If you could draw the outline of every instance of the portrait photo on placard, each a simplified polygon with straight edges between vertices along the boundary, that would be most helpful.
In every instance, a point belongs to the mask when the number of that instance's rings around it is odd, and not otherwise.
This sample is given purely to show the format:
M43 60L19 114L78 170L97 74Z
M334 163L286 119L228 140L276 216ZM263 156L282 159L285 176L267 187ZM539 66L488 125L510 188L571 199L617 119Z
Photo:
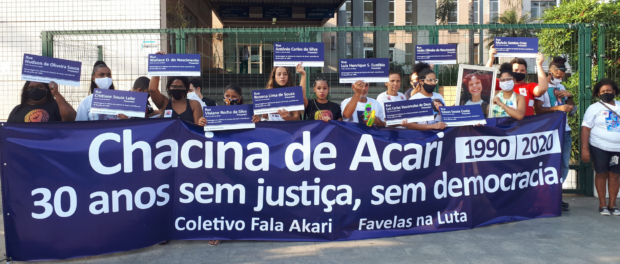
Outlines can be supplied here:
M492 67L465 65L459 65L459 70L456 95L455 104L456 106L467 105L480 105L486 117L489 114L495 93L495 89L497 69Z

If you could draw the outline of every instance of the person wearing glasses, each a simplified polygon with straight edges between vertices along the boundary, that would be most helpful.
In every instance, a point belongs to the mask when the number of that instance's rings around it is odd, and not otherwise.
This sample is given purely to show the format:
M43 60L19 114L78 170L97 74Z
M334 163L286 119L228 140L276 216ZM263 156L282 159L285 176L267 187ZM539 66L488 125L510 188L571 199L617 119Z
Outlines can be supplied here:
M323 77L319 77L315 80L313 89L314 91L313 99L309 100L306 95L306 91L305 82L302 84L305 110L304 113L304 120L322 120L327 123L331 120L335 120L342 121L342 115L340 105L329 100L329 94L330 88L327 80ZM301 69L299 70L304 72L301 74L305 76L305 70Z
M511 63L505 63L500 66L500 72L499 85L501 91L497 93L493 100L492 112L490 113L492 118L505 117L511 117L521 121L524 118L526 110L525 97L513 91L515 84L513 76L513 69Z
M590 105L587 109L583 119L581 130L581 140L582 144L581 155L582 161L586 163L592 161L595 172L595 185L599 200L599 213L603 215L612 215L620 216L620 211L616 205L616 201L620 186L620 167L619 163L620 155L620 101L614 100L620 93L620 91L616 83L609 79L602 79L596 84L592 90L592 98L599 98L599 102ZM606 192L609 194L609 203L605 202Z
M568 117L574 115L576 109L574 106L573 95L561 84L566 72L566 59L559 57L555 57L550 64L549 67L548 77L549 87L548 91L540 97L537 97L534 108L537 115L540 114L551 113L557 111L562 111L567 113L566 123L562 148L562 177L560 182L563 183L568 175L572 141L571 134L571 130L568 121ZM569 204L562 201L562 211L569 211Z
M445 106L445 102L442 95L438 93L434 92L438 81L435 73L430 68L426 68L418 73L418 83L417 87L415 87L409 100L428 98L435 100L435 99L440 100L441 104ZM436 115L435 120L430 121L426 121L414 123L408 123L406 120L400 125L408 129L417 130L430 130L437 129L442 130L446 128L446 124L441 121L441 115ZM419 67L417 63L415 67Z

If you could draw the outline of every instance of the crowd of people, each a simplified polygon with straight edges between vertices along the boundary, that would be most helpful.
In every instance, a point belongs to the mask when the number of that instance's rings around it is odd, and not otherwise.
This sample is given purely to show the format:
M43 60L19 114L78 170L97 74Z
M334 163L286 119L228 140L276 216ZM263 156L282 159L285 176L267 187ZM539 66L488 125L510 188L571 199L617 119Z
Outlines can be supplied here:
M395 127L403 129L422 130L442 130L446 127L437 108L446 105L443 96L436 92L438 79L430 64L417 63L409 77L412 88L401 94L402 76L400 72L390 71L385 91L375 99L368 97L369 84L359 80L352 84L353 95L338 104L330 100L330 83L324 78L317 78L313 83L312 99L306 96L306 73L301 64L294 69L283 67L273 67L265 88L272 89L295 86L293 73L301 74L300 85L303 91L305 111L288 111L283 109L275 113L252 117L252 122L312 120L356 122L364 122L364 111L375 110L374 126L386 127L383 103L425 98L432 98L435 120L412 123L404 121ZM463 80L463 94L460 105L480 105L489 118L510 117L520 121L526 116L562 111L567 113L567 119L573 117L576 109L572 94L562 84L567 68L565 59L558 57L552 59L547 72L543 70L544 55L539 53L536 60L538 82L526 82L527 62L521 57L500 65L496 83L496 95L492 98L479 92L493 82L476 72L466 75ZM613 99L620 93L616 83L609 79L603 79L596 84L591 94L598 101L589 106L583 118L581 133L582 146L581 157L583 162L593 162L595 171L595 184L600 201L599 212L604 215L620 215L615 202L620 188L619 175L620 137L616 133L620 132L620 102ZM105 62L99 61L93 66L89 95L81 101L76 111L62 96L56 83L26 82L22 89L20 104L13 109L8 118L8 122L88 121L130 119L125 114L109 115L92 113L90 108L92 103L94 89L115 89L112 72ZM157 110L149 104L145 107L145 118L178 118L200 126L208 125L202 110L204 106L215 106L216 102L203 96L200 78L169 77L165 86L165 95L159 91L160 76L150 78L138 77L130 91L148 93ZM571 130L567 120L562 148L562 183L568 175L571 150ZM237 105L244 104L242 89L239 85L231 84L224 89L223 105ZM494 56L498 52L491 46L487 67L493 67ZM568 210L569 204L562 202L562 210ZM609 200L604 199L609 191ZM210 241L214 245L220 241Z

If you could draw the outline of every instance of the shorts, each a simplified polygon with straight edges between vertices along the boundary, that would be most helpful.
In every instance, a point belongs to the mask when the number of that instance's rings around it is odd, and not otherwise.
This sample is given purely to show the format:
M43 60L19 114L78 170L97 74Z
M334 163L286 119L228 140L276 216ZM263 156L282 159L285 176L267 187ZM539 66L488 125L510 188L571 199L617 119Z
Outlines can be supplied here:
M620 164L613 165L615 166L610 166L611 157L615 155L619 155L620 157L620 152L612 152L606 151L590 145L590 156L596 173L604 173L610 171L615 174L620 174Z

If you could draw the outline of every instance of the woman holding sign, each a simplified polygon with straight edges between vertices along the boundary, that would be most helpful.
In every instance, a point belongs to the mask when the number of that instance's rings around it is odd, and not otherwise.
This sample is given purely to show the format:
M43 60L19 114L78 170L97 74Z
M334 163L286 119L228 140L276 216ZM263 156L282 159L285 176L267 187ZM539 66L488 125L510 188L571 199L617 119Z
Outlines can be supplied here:
M93 70L91 77L90 91L90 95L83 99L79 105L77 112L76 121L84 121L107 120L129 119L125 114L113 115L91 113L91 105L92 105L94 89L109 89L114 90L115 88L113 84L112 77L111 69L107 66L105 62L101 61L97 61L94 65Z
M266 89L282 88L295 86L293 80L291 71L285 67L274 67L271 72L269 81L266 86ZM290 112L281 108L278 113L266 114L262 116L269 121L296 121L300 120L300 115L299 111ZM301 81L302 87L305 87L306 78L306 74L300 63L297 67L297 72L301 74Z
M59 91L58 86L55 82L43 83L27 81L22 88L21 97L21 103L12 110L7 120L9 122L43 122L66 121L74 121L76 116L76 112L72 106L66 101Z
M314 99L308 100L306 93L306 86L304 81L301 85L303 89L304 105L305 109L304 114L304 120L322 120L325 122L332 120L342 121L340 105L328 100L330 87L326 79L322 77L318 77L315 81L313 89L315 94ZM305 76L305 72L302 67L298 72L303 71L302 76Z
M223 102L224 100L225 105L242 105L244 104L242 94L242 90L240 86L236 84L230 84L225 88L224 97ZM260 116L256 115L254 115L251 122L256 123L261 121L261 120Z
M438 81L435 73L429 68L425 68L425 69L418 73L418 86L414 88L413 93L409 100L413 100L417 99L428 98L440 100L443 105L446 105L442 95L438 93L434 92ZM401 125L408 129L417 130L427 130L438 129L442 130L446 128L446 124L441 121L441 116L436 114L436 119L433 121L426 121L414 123L408 123L405 119Z
M522 120L525 115L526 111L525 97L514 92L513 89L515 85L514 81L512 64L508 63L505 63L500 66L500 71L499 86L501 89L493 99L494 104L492 107L491 117L497 118L498 117L512 117L518 120Z

